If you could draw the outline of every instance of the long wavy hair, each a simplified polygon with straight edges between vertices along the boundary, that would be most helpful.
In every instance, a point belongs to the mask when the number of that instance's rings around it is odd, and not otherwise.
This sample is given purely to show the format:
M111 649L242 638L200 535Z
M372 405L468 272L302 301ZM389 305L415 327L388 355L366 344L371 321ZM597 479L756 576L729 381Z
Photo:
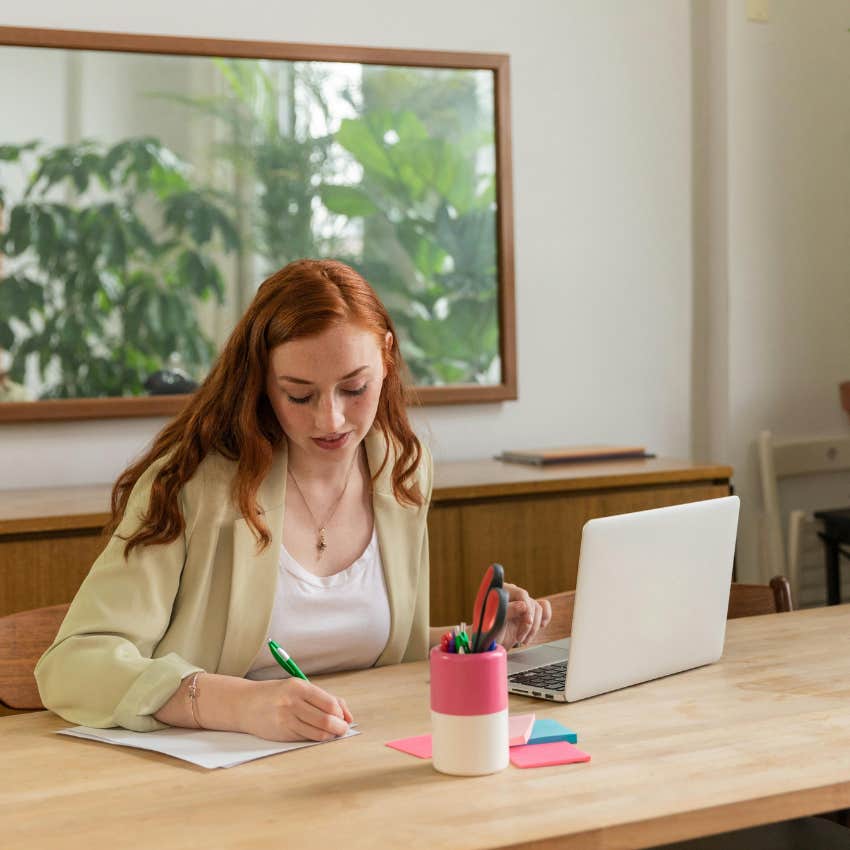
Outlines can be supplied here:
M119 476L112 491L110 533L114 532L122 521L133 486L154 461L165 458L152 484L150 499L139 528L126 539L125 557L137 546L170 543L182 533L186 524L178 503L179 492L211 451L237 462L232 491L234 503L252 527L261 550L271 542L271 534L258 509L257 490L272 465L274 449L286 438L266 394L266 379L271 350L288 341L316 335L339 323L352 323L374 333L382 349L387 374L382 386L375 421L387 440L387 451L373 481L385 468L393 446L395 458L391 476L394 497L402 504L419 505L424 501L414 477L423 450L411 427L406 412L405 367L392 321L378 297L362 276L340 261L308 259L294 261L264 280L210 372L183 411L158 434L150 449ZM394 343L388 351L384 343L387 330L393 334Z

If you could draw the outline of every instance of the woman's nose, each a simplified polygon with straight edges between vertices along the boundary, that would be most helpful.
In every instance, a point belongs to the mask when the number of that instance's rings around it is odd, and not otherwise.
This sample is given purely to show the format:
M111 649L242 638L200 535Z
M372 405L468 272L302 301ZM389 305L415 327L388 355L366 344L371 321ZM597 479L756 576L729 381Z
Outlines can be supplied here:
M320 434L331 434L335 433L344 426L345 418L342 409L341 403L334 393L320 397L318 404L316 415L316 427Z

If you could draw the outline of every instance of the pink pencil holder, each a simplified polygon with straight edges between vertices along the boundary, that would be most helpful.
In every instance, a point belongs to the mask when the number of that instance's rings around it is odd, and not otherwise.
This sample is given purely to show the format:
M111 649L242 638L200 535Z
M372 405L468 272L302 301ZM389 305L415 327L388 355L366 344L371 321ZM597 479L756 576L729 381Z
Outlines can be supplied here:
M444 773L459 775L480 775L492 773L507 768L509 761L509 738L506 652L500 644L493 651L469 654L446 653L439 647L432 648L430 655L430 682L432 733L432 762L435 769Z

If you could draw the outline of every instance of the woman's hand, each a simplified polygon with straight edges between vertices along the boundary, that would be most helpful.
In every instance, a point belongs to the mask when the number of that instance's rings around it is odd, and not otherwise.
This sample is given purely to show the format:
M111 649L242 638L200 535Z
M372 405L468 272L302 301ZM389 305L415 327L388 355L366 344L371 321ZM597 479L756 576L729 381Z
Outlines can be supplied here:
M507 649L519 644L527 643L543 628L549 623L552 615L550 604L548 600L537 601L530 596L526 590L515 585L505 582L503 586L508 593L509 599L505 629L499 642Z
M353 718L344 700L336 697L309 682L296 678L256 682L250 697L245 702L241 725L244 731L265 739L279 741L326 741L346 733Z

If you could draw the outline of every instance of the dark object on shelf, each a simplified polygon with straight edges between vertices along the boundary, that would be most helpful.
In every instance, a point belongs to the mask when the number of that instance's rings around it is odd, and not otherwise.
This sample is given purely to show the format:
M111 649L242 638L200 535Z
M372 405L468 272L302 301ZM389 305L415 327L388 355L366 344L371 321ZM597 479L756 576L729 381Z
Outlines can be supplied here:
M151 395L164 395L187 394L194 392L199 385L188 374L178 369L165 369L152 373L145 382L144 386Z
M825 549L826 582L827 586L827 605L833 605L840 604L841 598L840 565L840 556L850 557L850 552L841 546L850 545L850 508L816 511L813 516L824 523L824 528L818 535L824 543Z

